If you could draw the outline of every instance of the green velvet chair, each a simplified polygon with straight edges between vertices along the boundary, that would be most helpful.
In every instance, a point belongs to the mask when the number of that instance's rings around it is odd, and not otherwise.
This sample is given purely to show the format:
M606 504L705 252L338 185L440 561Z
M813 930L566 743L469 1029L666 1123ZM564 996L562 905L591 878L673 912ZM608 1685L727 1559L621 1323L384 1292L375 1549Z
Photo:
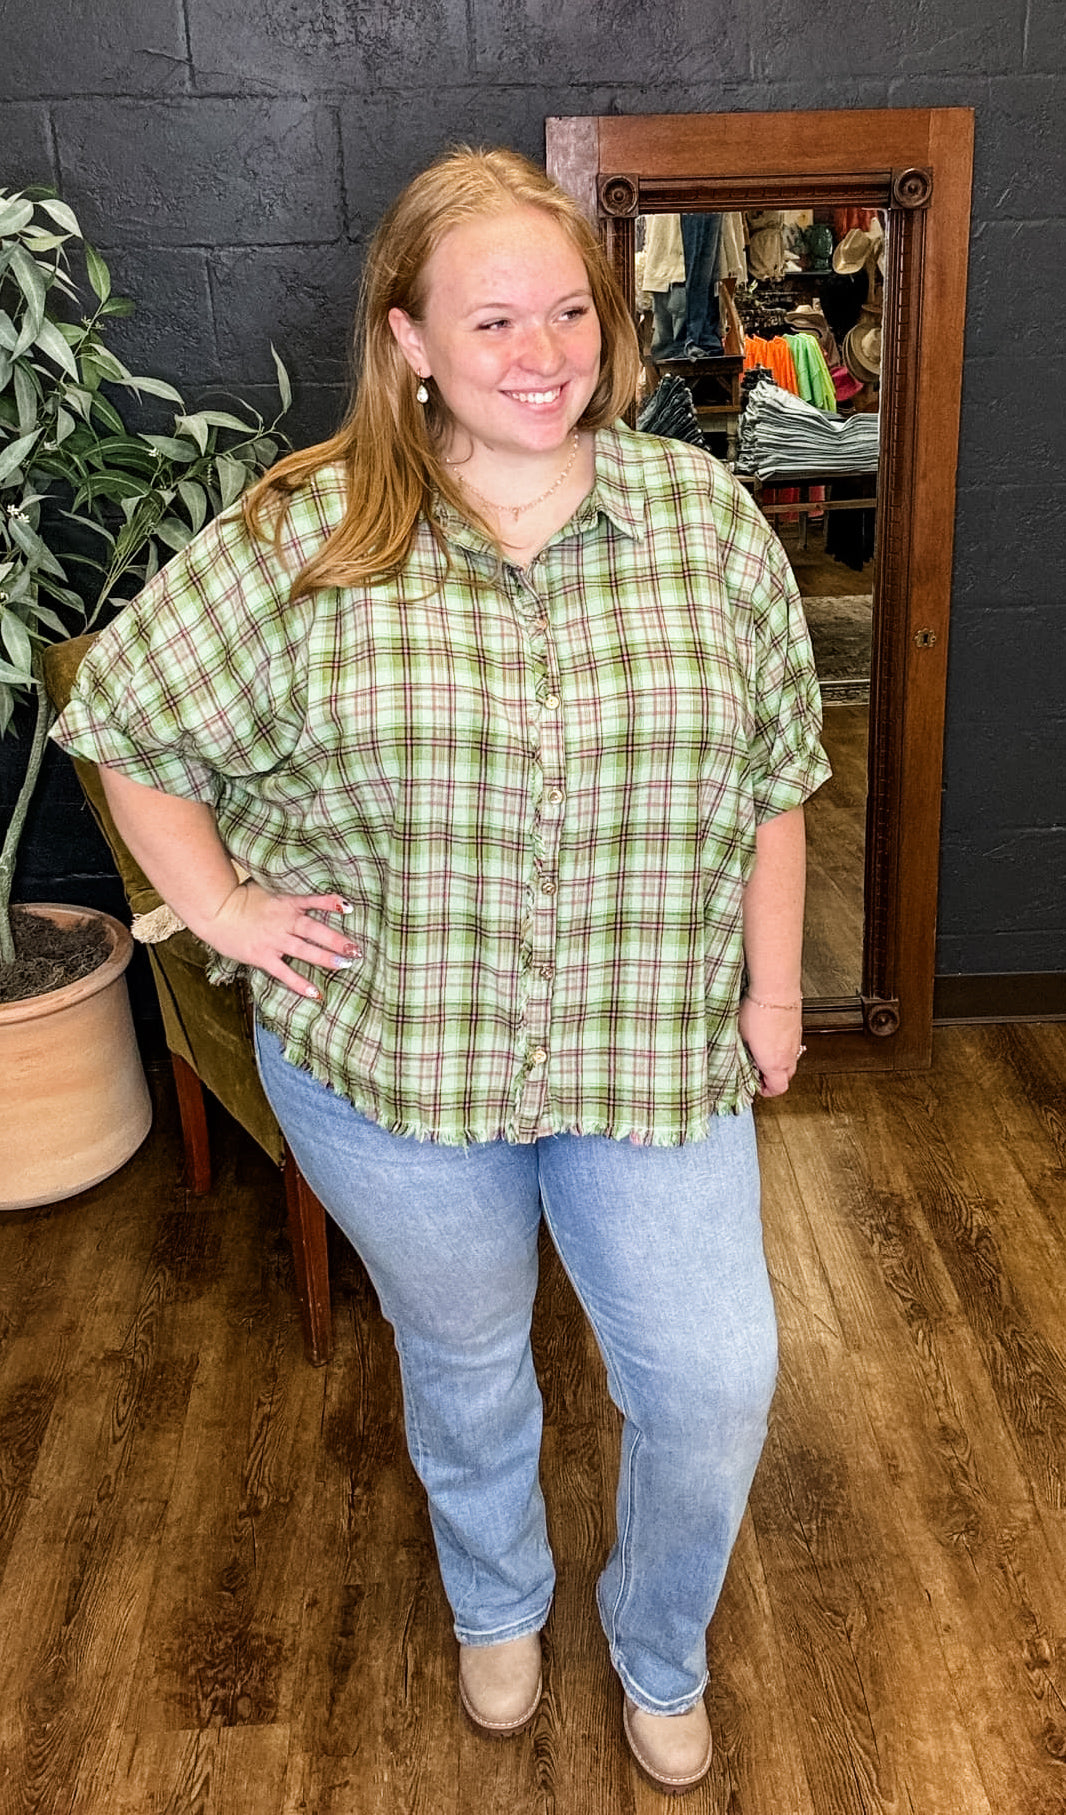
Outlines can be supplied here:
M175 1081L190 1188L199 1196L211 1188L211 1161L203 1091L206 1087L282 1169L286 1192L288 1226L308 1357L315 1366L327 1362L333 1349L325 1209L304 1180L262 1090L254 1060L249 997L243 985L217 986L206 981L207 947L185 928L160 942L147 945ZM77 759L74 765L90 807L111 850L133 914L146 915L162 903L120 836L110 814L96 765ZM93 638L84 635L46 651L45 678L52 701L60 711L69 699L77 669Z

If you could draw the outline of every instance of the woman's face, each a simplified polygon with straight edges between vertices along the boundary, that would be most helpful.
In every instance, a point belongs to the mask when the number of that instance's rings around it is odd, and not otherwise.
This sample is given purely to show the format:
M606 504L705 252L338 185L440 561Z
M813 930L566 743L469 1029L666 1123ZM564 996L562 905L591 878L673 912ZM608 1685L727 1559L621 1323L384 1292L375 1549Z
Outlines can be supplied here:
M562 446L583 413L599 380L601 336L585 265L577 249L549 214L535 207L517 207L508 213L488 216L458 226L443 239L425 268L425 310L419 323L398 308L390 312L390 325L413 370L432 377L453 420L450 451L462 459L473 449L506 458L542 454Z

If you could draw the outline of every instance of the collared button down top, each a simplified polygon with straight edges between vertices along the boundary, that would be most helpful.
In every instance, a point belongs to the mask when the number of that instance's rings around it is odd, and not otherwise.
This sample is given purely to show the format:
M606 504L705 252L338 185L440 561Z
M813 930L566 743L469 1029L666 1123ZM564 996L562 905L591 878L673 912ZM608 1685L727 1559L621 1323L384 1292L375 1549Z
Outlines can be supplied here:
M343 515L343 473L328 468L291 503L281 560L231 513L208 526L99 637L56 734L64 747L164 791L212 803L226 849L260 884L277 892L343 894L356 908L344 922L363 955L348 971L310 970L323 999L305 1000L260 970L249 975L257 1011L288 1055L393 1132L454 1143L580 1132L672 1145L702 1136L709 1115L745 1108L758 1082L736 1026L743 971L741 896L754 861L756 824L800 804L826 778L817 687L801 605L783 553L745 493L704 451L616 427L597 434L595 486L579 509L525 570L503 564L480 533L439 504L451 566L423 523L402 573L289 603L291 577Z

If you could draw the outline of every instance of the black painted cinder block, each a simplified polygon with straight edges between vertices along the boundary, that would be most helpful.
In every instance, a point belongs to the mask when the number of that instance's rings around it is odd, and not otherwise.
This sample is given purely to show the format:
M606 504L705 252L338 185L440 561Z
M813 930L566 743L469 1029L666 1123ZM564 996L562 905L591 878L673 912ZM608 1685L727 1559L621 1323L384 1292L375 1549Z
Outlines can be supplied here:
M678 98L667 111L681 111L685 92L693 82L749 79L752 72L752 45L760 23L757 7L733 7L726 21L721 10L700 0L628 0L623 9L603 2L573 5L568 0L479 0L474 10L477 73L502 82L565 80L572 84L616 82L671 85ZM583 112L593 110L577 105L558 111Z
M350 368L351 333L361 262L358 249L346 243L315 249L310 258L304 248L249 248L212 254L212 281L220 370L232 376L240 372L263 383L272 380L274 370L269 349L272 340L296 383L343 385Z
M1050 410L1037 404L1035 392L1062 399L1066 382L1066 355L1050 351L1027 379L1021 362L1007 348L999 357L967 361L962 402L962 435L957 482L962 486L984 485L998 478L1005 482L1052 486L1066 483L1066 410Z
M1023 828L1029 832L1050 831L1066 822L1066 776L1062 759L1066 730L1066 715L1061 710L1042 718L1035 702L1029 733L1005 765L998 711L1005 689L991 684L983 694L970 692L966 746L956 762L954 740L949 740L945 764L945 779L950 798L950 818L945 829L967 835L983 849L997 844L1005 828ZM1034 648L1028 667L1032 673L1046 665L1041 648ZM1057 888L1060 916L1066 923L1066 904Z
M968 359L1007 354L1014 361L1023 362L1021 392L1024 401L1027 379L1033 379L1054 345L1048 326L1058 318L1062 308L1062 276L1066 268L1066 218L1050 218L975 221L971 239L968 290L966 344ZM1035 207L1062 208L1061 197L1034 196Z
M136 6L97 0L34 0L34 5L22 7L23 23L8 16L16 7L3 9L5 52L0 58L0 96L64 98L72 94L134 94L153 96L189 90L189 74L181 0L136 0Z
M1038 219L1062 214L1062 197L1066 184L1066 133L1062 130L1066 104L1066 76L1017 77L995 75L989 83L989 101L980 118L975 143L975 213L984 218Z
M957 0L924 0L924 4L894 4L892 0L848 0L847 4L810 5L810 0L761 0L754 17L754 74L787 83L799 70L832 77L834 73L961 77L1020 65L1023 36L1022 4L957 6Z
M941 951L950 960L937 967L961 972L1066 971L1066 916L1056 879L1066 873L1066 828L1013 826L998 828L993 836L974 837L946 826L943 845Z
M1050 576L1066 574L1066 485L1044 483L1038 478L1027 484L997 481L998 461L988 484L958 491L953 597L955 610L964 612L968 601L1011 603L1043 596ZM1056 586L1056 605L1062 617L1061 586ZM1034 372L1033 385L1038 390L1040 381Z
M242 0L189 0L189 30L196 84L201 91L222 88L245 93L264 92L348 91L386 86L396 90L422 83L434 85L464 80L470 74L465 0L391 0L388 5L355 5L349 0L260 0L251 8Z
M54 187L58 179L46 107L42 105L0 101L0 187L11 189L40 184Z
M56 109L56 125L65 194L80 211L84 231L103 245L267 245L332 241L341 230L339 147L332 109L295 97L275 100L209 100L165 102L151 106L123 100L102 108L77 101Z
M120 247L108 252L115 294L130 296L136 302L135 314L111 323L107 342L134 373L161 378L186 391L217 377L220 369L213 323L207 252L199 249Z
M1066 69L1066 37L1061 0L1029 0L1026 10L1025 68L1028 73L1063 73Z
M417 99L406 107L402 135L397 129L397 101L393 96L353 95L338 103L345 187L349 203L351 230L367 237L407 182L439 155L458 144L511 147L541 162L544 155L544 98L538 90L495 90L488 85L483 89L468 86Z

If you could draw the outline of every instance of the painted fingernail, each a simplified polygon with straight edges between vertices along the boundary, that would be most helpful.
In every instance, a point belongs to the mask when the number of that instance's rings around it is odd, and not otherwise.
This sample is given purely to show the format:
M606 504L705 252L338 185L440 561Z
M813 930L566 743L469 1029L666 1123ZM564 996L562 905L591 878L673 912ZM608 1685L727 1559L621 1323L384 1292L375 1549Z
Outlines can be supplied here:
M339 907L338 911L345 915L355 911L355 904L342 897L338 897Z
M332 959L332 968L336 971L342 971L354 968L357 964L358 960L354 957L345 957L337 955Z
M307 987L305 994L307 999L315 1001L321 1001L321 993L317 987L312 985Z

